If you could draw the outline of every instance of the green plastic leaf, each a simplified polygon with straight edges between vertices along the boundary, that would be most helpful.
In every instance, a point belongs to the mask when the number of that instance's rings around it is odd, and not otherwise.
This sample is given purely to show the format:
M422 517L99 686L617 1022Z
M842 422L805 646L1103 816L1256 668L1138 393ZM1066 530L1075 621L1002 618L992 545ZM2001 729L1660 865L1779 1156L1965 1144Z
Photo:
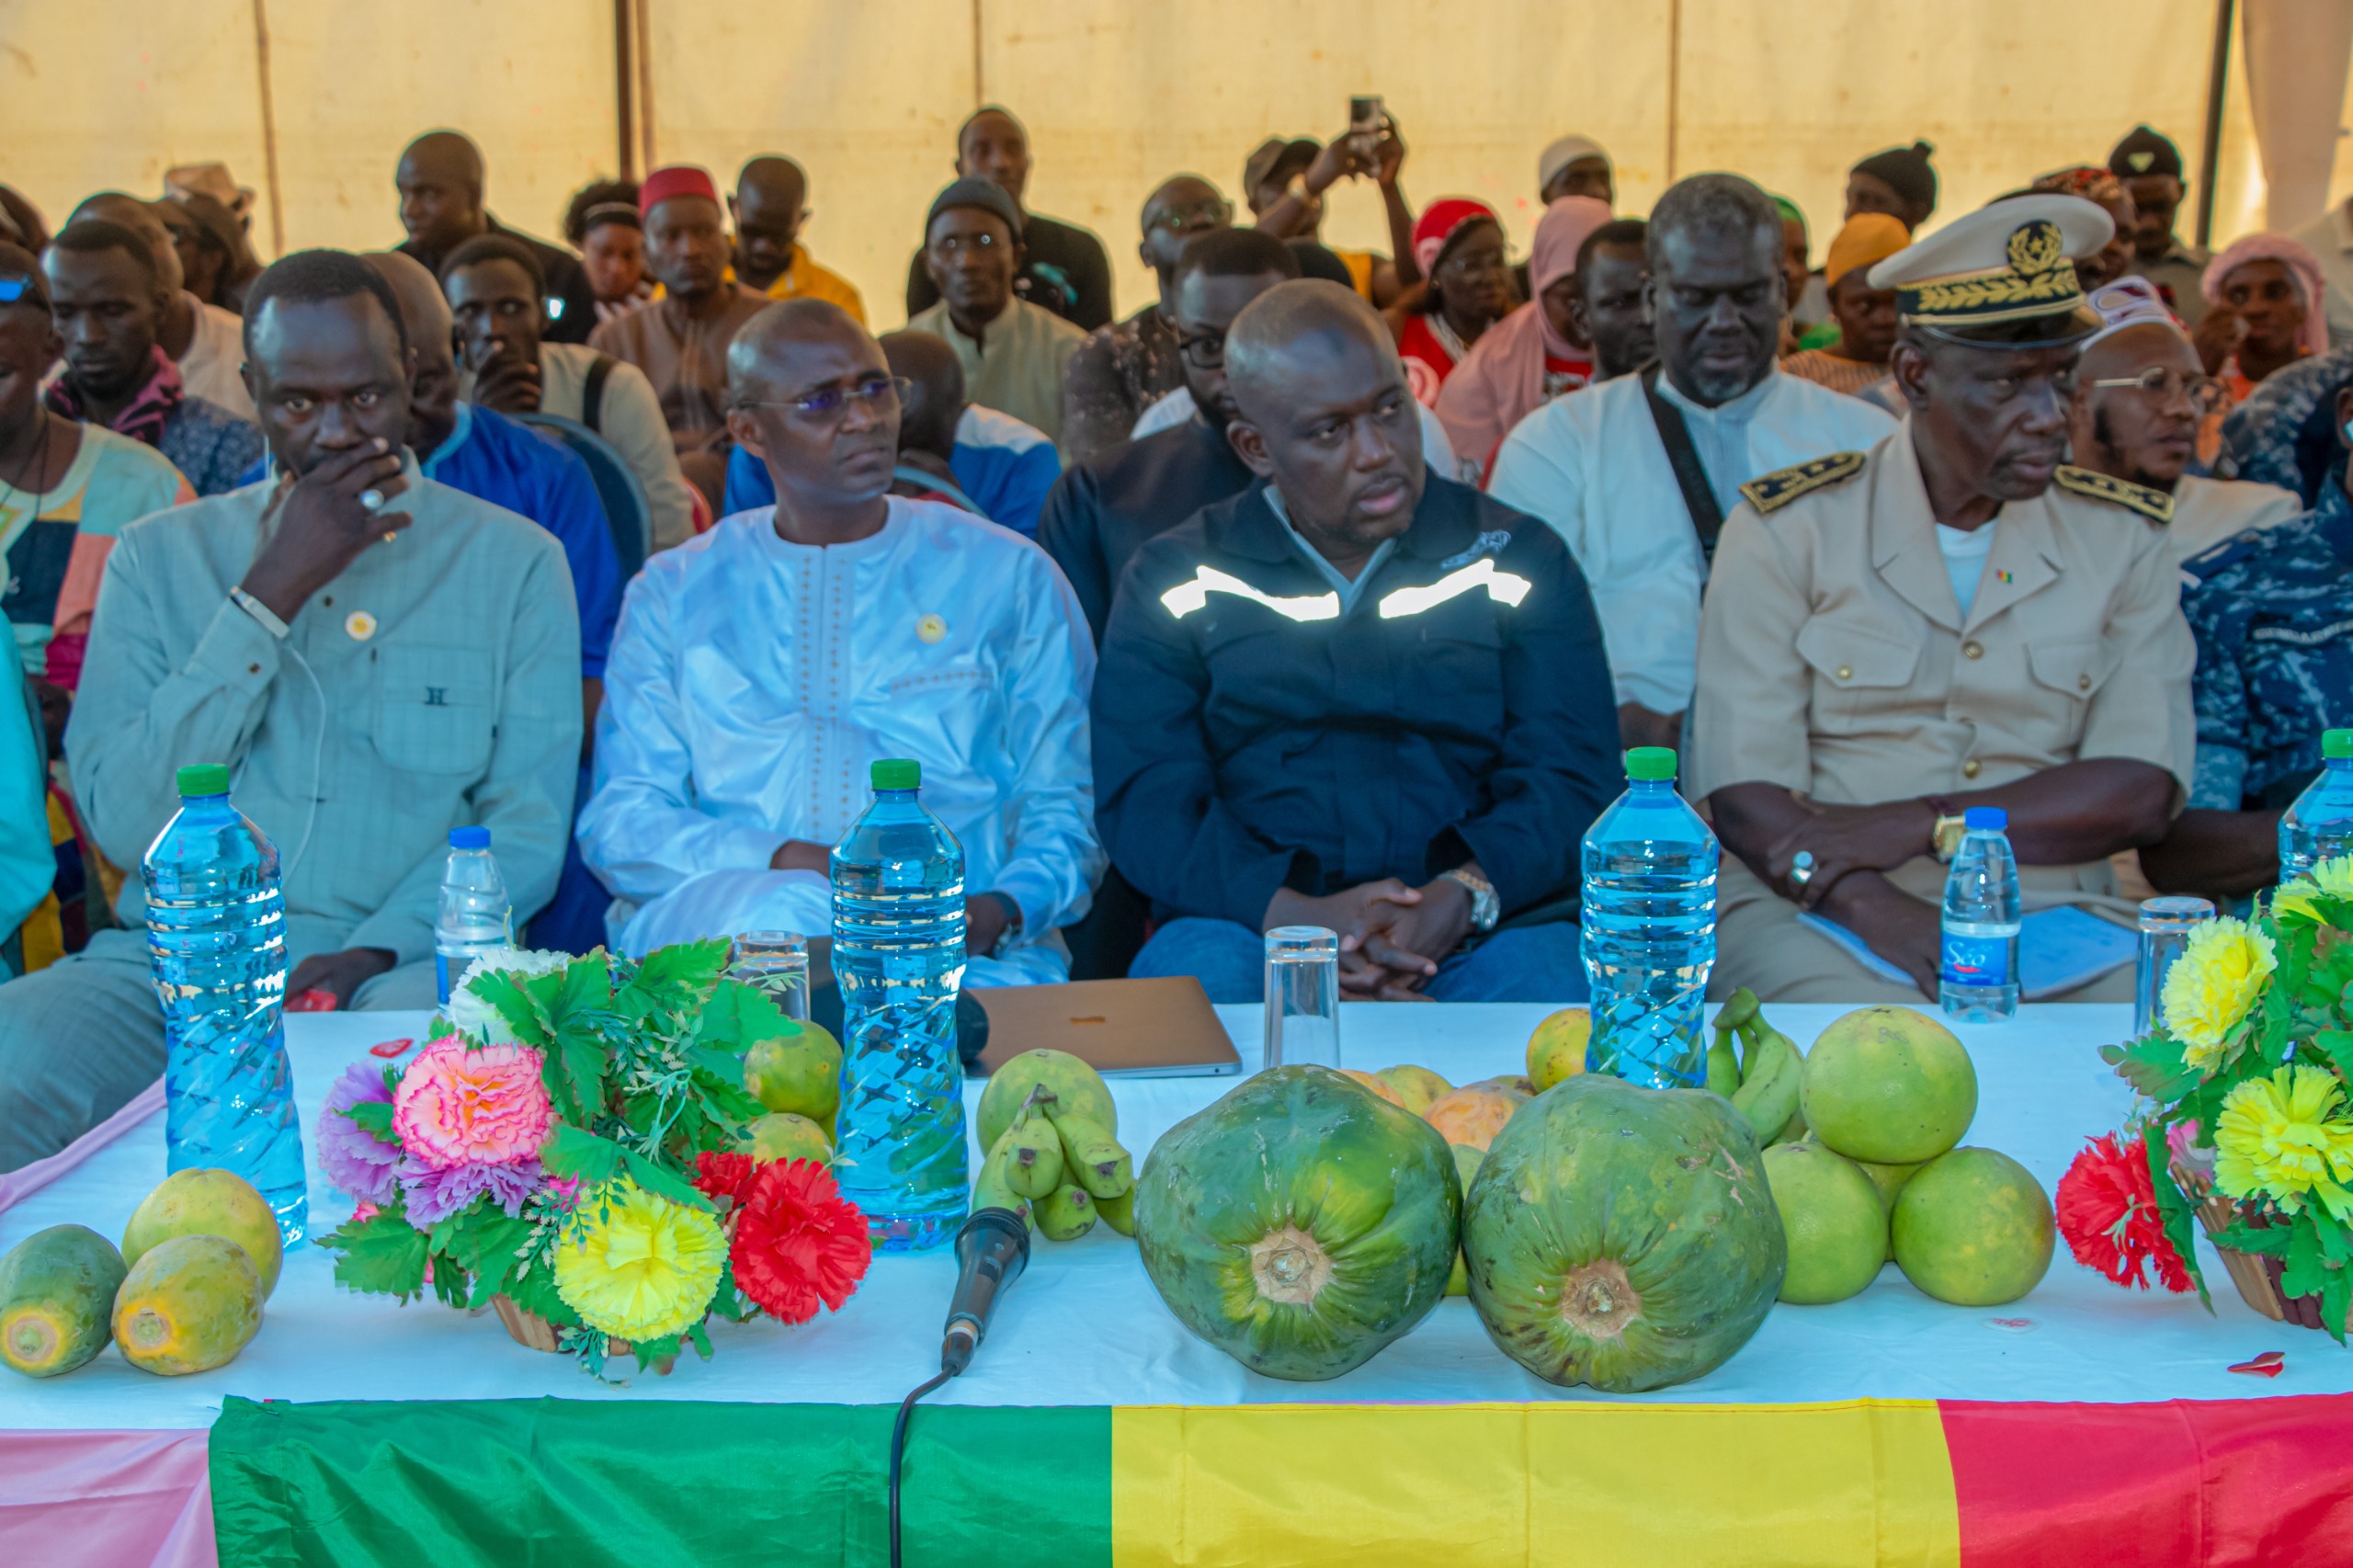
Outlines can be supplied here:
M520 1041L542 1048L551 1042L550 1024L538 1000L511 973L505 971L487 971L472 980L467 989L490 1005Z
M2196 1086L2203 1074L2184 1063L2182 1043L2159 1032L2124 1046L2115 1065L2116 1073L2143 1094L2162 1104L2171 1104Z
M551 1265L535 1265L529 1272L507 1281L503 1291L522 1309L539 1315L556 1327L580 1327L580 1321L576 1313L563 1301L555 1286Z
M361 1101L348 1108L343 1114L379 1142L395 1147L400 1147L400 1141L392 1129L395 1108L392 1103L384 1101Z
M432 1017L426 1039L428 1044L459 1033L458 1027L445 1016L438 1013Z
M2150 1167L2154 1191L2166 1239L2180 1258L2197 1288L2202 1304L2212 1312L2211 1300L2199 1262L2195 1244L2194 1205L2175 1181L2162 1126L2153 1122L2143 1128L2144 1156Z
M612 1177L620 1168L623 1152L620 1144L566 1123L560 1123L539 1153L543 1166L551 1175L576 1179L589 1187L599 1186Z
M365 1293L392 1295L404 1303L422 1292L428 1255L427 1239L397 1212L381 1212L365 1221L350 1222L320 1241L320 1244L340 1251L334 1271L336 1280L349 1290Z
M702 1323L697 1323L687 1329L686 1337L693 1345L700 1358L707 1361L712 1358L713 1350Z
M658 1339L632 1344L631 1347L639 1370L649 1370L665 1358L673 1359L681 1352L683 1335L673 1335Z
M632 983L638 988L659 996L667 994L699 1006L710 997L725 966L730 944L722 937L699 942L676 944L651 951L641 963Z
M2321 1294L2323 1326L2340 1345L2346 1344L2346 1327L2348 1307L2353 1305L2353 1268L2333 1267L2326 1272Z
M2283 1294L2290 1297L2319 1294L2325 1285L2323 1251L2313 1225L2313 1215L2308 1210L2296 1216L2293 1221L2285 1256L2286 1265L2280 1287Z
M2353 1030L2333 1028L2320 1030L2311 1037L2309 1044L2324 1057L2341 1079L2353 1083Z
M682 1205L710 1211L714 1208L711 1200L684 1179L648 1157L634 1151L624 1151L623 1160L630 1176L643 1189Z
M2287 1250L2290 1233L2286 1229L2276 1226L2254 1227L2241 1221L2233 1224L2213 1238L2217 1246L2245 1253L2284 1257Z
M799 1036L801 1025L788 1017L767 993L733 979L721 979L699 1016L695 1039L699 1045L718 1048L739 1057L754 1043L767 1040Z

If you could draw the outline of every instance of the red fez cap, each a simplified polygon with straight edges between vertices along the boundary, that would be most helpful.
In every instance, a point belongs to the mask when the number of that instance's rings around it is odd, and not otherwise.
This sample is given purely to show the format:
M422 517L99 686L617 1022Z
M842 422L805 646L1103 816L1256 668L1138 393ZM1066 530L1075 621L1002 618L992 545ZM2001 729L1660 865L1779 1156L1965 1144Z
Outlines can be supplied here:
M711 176L704 169L696 165L669 165L652 171L643 180L639 192L639 210L642 216L649 216L655 206L664 200L681 196L696 196L718 203L719 196Z

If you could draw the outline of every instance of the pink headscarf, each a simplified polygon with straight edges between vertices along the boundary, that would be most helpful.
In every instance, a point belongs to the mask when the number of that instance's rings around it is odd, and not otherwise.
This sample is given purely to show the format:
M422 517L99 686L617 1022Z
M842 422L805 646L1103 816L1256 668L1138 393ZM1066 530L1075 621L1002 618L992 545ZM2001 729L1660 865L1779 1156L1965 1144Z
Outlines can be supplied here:
M2210 305L2221 305L2230 274L2249 262L2269 260L2281 263L2299 284L2306 312L2300 339L2310 353L2320 354L2329 350L2329 337L2323 302L2325 285L2317 259L2302 243L2279 233L2261 233L2242 237L2213 257L2201 278L2200 291Z
M1536 229L1529 264L1530 290L1537 296L1486 329L1446 381L1435 408L1458 455L1483 462L1512 427L1542 403L1546 354L1574 358L1581 351L1552 329L1540 301L1542 291L1574 270L1578 252L1588 236L1614 216L1608 203L1587 196L1566 196L1549 204Z

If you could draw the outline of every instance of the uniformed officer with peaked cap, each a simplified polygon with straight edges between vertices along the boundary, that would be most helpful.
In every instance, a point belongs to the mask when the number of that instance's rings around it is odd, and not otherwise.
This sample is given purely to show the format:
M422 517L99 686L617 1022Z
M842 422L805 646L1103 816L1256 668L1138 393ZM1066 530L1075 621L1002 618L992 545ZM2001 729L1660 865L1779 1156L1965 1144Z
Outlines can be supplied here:
M1703 611L1690 778L1727 850L1719 892L1718 993L1746 983L1768 1001L1915 1001L1937 990L1942 884L1969 806L2004 807L2029 910L2070 903L2126 915L2107 858L2159 838L2183 800L2195 749L2188 685L2194 656L2162 536L2170 496L2063 462L2075 359L2100 320L2086 308L2070 257L2095 253L2113 232L2103 210L2075 197L2031 195L1974 211L1875 266L1869 282L1896 292L1903 328L1890 368L1911 416L1870 451L1838 454L1756 480L1724 527ZM1801 910L1843 926L1911 983L1886 981L1831 936L1800 922ZM2130 964L2068 994L2068 1000L2130 996Z

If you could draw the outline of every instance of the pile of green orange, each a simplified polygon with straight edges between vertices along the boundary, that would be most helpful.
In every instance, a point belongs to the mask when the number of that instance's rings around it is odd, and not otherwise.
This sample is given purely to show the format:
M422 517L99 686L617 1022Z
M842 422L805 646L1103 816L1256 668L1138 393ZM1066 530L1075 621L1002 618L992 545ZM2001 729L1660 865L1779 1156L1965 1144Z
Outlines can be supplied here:
M46 1379L87 1365L112 1340L131 1365L163 1376L210 1370L233 1359L259 1330L264 1304L279 1277L282 1250L276 1217L255 1187L225 1169L188 1169L173 1174L143 1200L127 1225L119 1249L94 1231L74 1223L52 1226L28 1238L0 1259L0 1360L25 1375Z
M1789 1266L1779 1299L1812 1305L1845 1300L1869 1286L1889 1258L1927 1295L1961 1306L1992 1306L2021 1298L2040 1282L2053 1256L2054 1228L2051 1201L2032 1175L2009 1156L1990 1149L1958 1146L1974 1117L1978 1094L1975 1069L1962 1042L1939 1022L1912 1008L1881 1006L1852 1011L1824 1030L1804 1058L1798 1096L1804 1136L1766 1149L1764 1168L1788 1236Z

